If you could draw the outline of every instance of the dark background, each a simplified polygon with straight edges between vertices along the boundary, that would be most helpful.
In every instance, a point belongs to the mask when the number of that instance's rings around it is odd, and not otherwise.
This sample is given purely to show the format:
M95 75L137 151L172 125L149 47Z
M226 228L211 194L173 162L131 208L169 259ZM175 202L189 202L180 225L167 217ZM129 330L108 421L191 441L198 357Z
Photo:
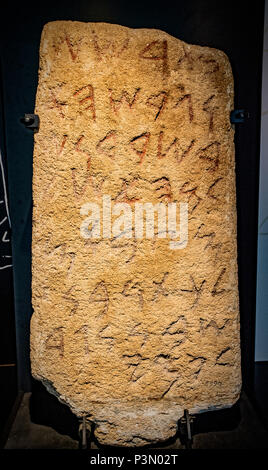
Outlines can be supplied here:
M16 358L15 335L14 301L12 257L11 245L10 226L8 216L8 209L5 202L5 195L4 180L6 188L8 184L7 177L6 159L3 158L6 154L5 150L3 109L2 102L2 96L0 92L0 148L2 154L2 160L3 168L0 168L0 311L1 315L0 340L0 409L0 433L2 428L1 423L5 422L8 416L17 394L17 381ZM2 88L0 82L0 91Z
M60 20L100 21L119 24L135 28L157 28L189 43L222 49L229 57L233 70L235 85L235 108L248 110L251 116L245 123L236 125L235 145L236 151L239 286L240 298L243 387L249 395L253 395L255 315L258 194L262 51L264 2L259 0L248 4L243 1L184 0L157 2L143 2L95 0L67 1L54 3L24 2L19 4L10 2L1 7L0 27L1 79L1 110L3 125L0 130L0 144L7 168L9 198L12 228L12 243L16 339L18 378L18 390L29 391L32 385L29 358L29 323L32 311L31 302L31 256L32 168L33 136L31 131L24 128L19 120L25 113L33 113L37 85L40 35L44 24L49 21ZM8 362L14 361L14 350L15 346L12 303L13 295L13 282L10 272L4 282L4 295L1 289L1 343L10 343ZM15 390L16 384L2 375L2 379L6 389ZM1 349L1 354L6 355L7 347Z

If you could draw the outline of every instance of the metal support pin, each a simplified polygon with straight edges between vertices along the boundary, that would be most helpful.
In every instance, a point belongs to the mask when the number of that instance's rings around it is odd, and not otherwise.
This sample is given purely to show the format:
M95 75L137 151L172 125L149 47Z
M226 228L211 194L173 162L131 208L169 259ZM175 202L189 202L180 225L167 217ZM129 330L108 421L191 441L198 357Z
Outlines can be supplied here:
M179 429L181 437L181 441L185 444L186 449L191 449L192 447L192 436L193 434L192 429L192 425L194 420L194 416L190 415L188 409L186 409L185 408L183 417L180 419L179 424Z
M86 450L90 448L90 444L92 431L92 427L90 423L86 420L86 416L83 416L82 420L80 420L79 431L79 435L80 449Z
M86 419L84 415L82 425L82 449L86 449L87 447L87 443L86 426Z

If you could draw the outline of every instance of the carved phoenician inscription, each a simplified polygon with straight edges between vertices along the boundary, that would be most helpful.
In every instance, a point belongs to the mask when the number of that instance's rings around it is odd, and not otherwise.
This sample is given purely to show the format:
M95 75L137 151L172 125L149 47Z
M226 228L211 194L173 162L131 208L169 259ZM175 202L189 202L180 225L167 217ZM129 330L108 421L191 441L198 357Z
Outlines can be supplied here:
M40 116L40 130L35 135L33 181L33 229L32 298L34 311L31 322L31 360L33 376L38 379L79 417L84 416L95 424L95 435L101 444L135 446L166 440L176 434L177 422L186 407L191 413L231 406L238 399L241 385L238 293L237 278L234 132L230 123L230 112L233 107L233 80L229 61L224 53L215 49L189 45L159 30L133 29L111 24L56 21L45 25L41 38L39 79L35 112Z

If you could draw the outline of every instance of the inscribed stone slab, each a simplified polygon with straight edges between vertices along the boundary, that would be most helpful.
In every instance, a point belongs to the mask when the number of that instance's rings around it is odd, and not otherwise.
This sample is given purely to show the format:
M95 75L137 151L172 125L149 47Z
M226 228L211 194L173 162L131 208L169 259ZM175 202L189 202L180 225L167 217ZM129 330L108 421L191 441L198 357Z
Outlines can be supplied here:
M32 299L34 311L31 322L31 362L33 375L79 416L85 415L96 424L95 433L101 444L135 446L165 440L175 434L178 420L186 407L193 413L232 405L239 397L241 381L237 274L234 133L230 123L230 112L233 107L233 77L228 59L222 51L187 44L159 30L133 29L111 24L56 21L45 25L41 38L39 79L35 112L40 116L40 131L35 134L33 182L33 228ZM147 238L109 236L109 229L99 238L82 238L80 231L86 212L86 202L103 205L103 195L111 199L111 204L124 203L133 211L138 203L161 204L188 203L188 240L178 249L171 249L170 236ZM112 215L112 223L120 216Z

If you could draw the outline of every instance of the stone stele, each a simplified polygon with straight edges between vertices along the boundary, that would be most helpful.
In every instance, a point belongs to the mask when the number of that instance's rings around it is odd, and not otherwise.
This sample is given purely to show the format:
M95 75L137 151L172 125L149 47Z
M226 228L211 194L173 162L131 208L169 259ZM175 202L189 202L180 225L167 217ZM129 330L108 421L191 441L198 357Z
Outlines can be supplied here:
M113 24L55 21L45 25L41 38L39 79L35 112L40 116L40 128L34 137L33 188L32 299L34 312L31 321L31 373L77 415L95 423L95 435L102 444L121 446L137 446L166 440L175 435L178 421L186 408L191 413L232 406L239 397L241 386L239 316L237 270L234 132L230 123L230 112L233 107L233 79L229 60L221 50L187 44L162 31L151 29L133 29ZM188 203L188 241L177 249L171 249L169 232L161 238L136 237L130 228L117 237L114 228L128 207L133 217L135 206L145 202L155 204ZM93 238L93 225L86 230L87 238L81 235L80 227L85 219L85 203L96 203L100 209L101 236ZM124 204L112 212L111 221L113 229L111 235L103 206L103 196L111 198L111 207L120 202Z

